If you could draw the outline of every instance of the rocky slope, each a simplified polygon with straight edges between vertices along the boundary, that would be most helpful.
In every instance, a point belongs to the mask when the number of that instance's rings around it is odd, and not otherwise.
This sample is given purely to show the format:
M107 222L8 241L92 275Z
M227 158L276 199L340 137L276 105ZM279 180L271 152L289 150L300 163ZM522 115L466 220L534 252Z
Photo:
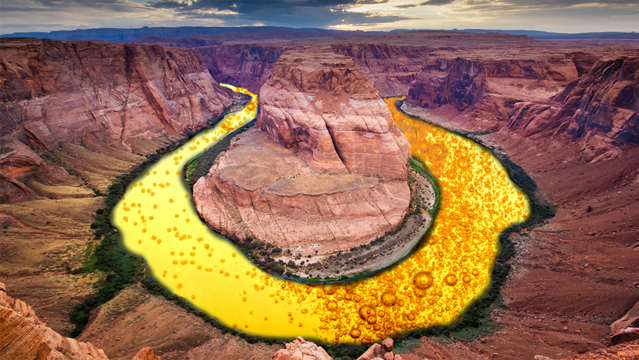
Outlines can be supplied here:
M329 48L286 52L274 66L273 74L260 91L260 103L256 128L237 136L227 152L218 158L207 176L200 179L194 186L194 199L199 213L213 229L238 240L255 239L293 250L297 248L303 255L324 254L366 244L398 226L405 216L410 198L410 192L407 181L408 142L393 123L390 112L369 81L356 66L351 58L334 54Z
M431 358L477 359L486 356L507 359L519 359L541 354L557 359L591 351L593 357L617 356L624 360L635 345L613 350L602 349L612 341L627 341L635 338L636 329L632 324L636 317L636 306L612 326L612 334L608 325L620 317L637 302L639 285L635 275L639 261L637 247L639 214L633 205L638 199L637 147L633 145L634 124L631 120L636 112L636 66L632 56L639 48L627 47L621 55L616 48L590 49L600 62L593 61L587 53L574 53L569 57L577 71L564 72L571 66L552 67L538 73L546 78L520 71L521 79L509 74L499 89L499 78L490 76L489 52L473 64L468 63L469 53L461 53L455 59L458 70L440 73L436 66L417 77L429 93L414 91L415 97L431 108L413 112L442 126L468 132L479 132L487 129L500 130L492 134L475 136L488 145L499 148L536 180L538 197L548 199L557 210L557 215L546 224L520 236L513 236L517 254L509 282L503 293L508 309L492 312L492 320L505 328L491 336L462 345L456 342L447 347L453 355L445 356L442 347L424 338L423 345L404 357L408 359ZM550 50L532 54L520 49L508 56L512 59L544 55ZM506 100L490 114L485 111L486 105L499 104L499 99ZM576 78L560 78L557 73L570 74ZM518 65L510 70L525 69ZM496 65L501 63L492 56Z
M513 269L506 287L502 292L508 309L493 311L491 320L505 328L491 336L468 343L466 352L516 360L540 353L555 360L605 347L609 344L610 324L621 317L639 300L639 284L635 275L639 268L639 253L635 245L639 236L639 210L634 205L639 199L639 147L623 146L618 157L591 162L582 157L582 145L566 136L527 137L505 130L479 137L486 145L498 147L536 181L537 196L553 204L557 212L556 216L545 224L518 236L512 236L517 255L512 263ZM622 331L628 327L629 313L616 329ZM466 124L464 131L476 131L480 129ZM454 119L442 119L442 125L453 124Z
M329 46L335 53L352 57L357 65L370 80L383 97L408 94L411 82L424 67L444 60L453 63L457 57L489 65L494 62L507 67L490 76L507 78L512 71L511 80L516 81L507 92L502 88L496 93L508 95L513 90L528 98L531 94L547 98L548 94L522 91L521 86L530 91L534 82L526 81L524 75L529 79L536 75L538 83L553 95L564 87L575 73L580 76L588 72L594 63L600 59L623 55L637 54L636 48L631 46L592 47L572 45L567 46L553 43L537 41L529 37L504 34L473 34L458 32L432 31L423 31L396 34L338 37L330 39L304 40L270 40L260 41L249 39L224 42L216 46L193 47L202 55L215 79L220 82L231 81L238 85L257 90L267 80L273 65L282 52L309 46L314 47ZM197 38L190 37L181 42L169 42L176 46L192 47ZM508 79L502 79L494 85L508 85Z
M517 360L540 354L553 359L562 359L593 350L605 358L611 335L620 341L633 339L637 330L632 326L637 310L627 312L639 299L639 285L636 274L639 269L639 209L634 205L639 199L639 146L621 147L619 157L590 162L583 158L581 144L565 136L526 137L506 129L495 133L475 136L488 146L498 148L532 177L536 184L538 198L550 202L558 212L554 218L520 235L511 235L516 255L511 263L513 269L502 292L507 308L491 312L491 320L504 328L486 337L469 342L457 342L441 345L432 339L422 338L422 345L402 357L406 359L484 359L488 357ZM463 127L453 121L459 118L441 118L437 122L444 126L456 126L464 131L475 132L481 129L465 122Z
M78 157L83 158L82 152L93 152L92 156L113 158L116 163L99 166L104 175L139 161L139 155L146 155L174 140L202 127L211 119L220 116L232 103L233 95L214 81L197 53L185 49L125 44L78 42L66 43L49 40L23 39L7 39L0 46L0 80L3 84L0 109L0 135L3 141L0 163L1 202L13 202L32 199L34 194L24 185L37 174L40 182L62 184L68 177L68 172L53 164L45 168L41 155L45 153L61 162L63 168L96 173L95 169L85 168ZM88 174L82 178L95 188L105 192L108 181L99 181L99 177Z
M251 39L224 42L216 46L203 46L193 48L201 53L215 79L220 82L231 81L235 84L257 91L268 78L275 62L283 51L303 48L329 46L334 53L352 57L360 69L371 81L382 97L407 94L411 83L427 62L445 59L451 61L460 56L469 54L488 63L492 60L502 59L504 55L516 59L517 54L522 53L531 60L536 60L533 66L546 69L556 66L558 61L578 72L587 71L601 55L594 54L592 49L583 47L573 49L537 41L525 36L516 36L505 34L472 34L457 32L433 31L424 31L396 34L338 37L330 39L306 40L276 40L258 41ZM176 46L192 47L197 38L189 37L182 42L169 42ZM164 42L170 41L165 37Z
M272 354L284 347L280 345L271 345L260 342L250 343L243 339L223 332L196 315L189 312L163 297L154 295L139 286L131 286L119 293L116 297L100 307L94 312L86 329L78 338L79 341L89 341L105 351L111 360L130 360L142 347L152 347L155 354L166 360L174 359L205 360L213 359L226 360L249 359L270 359Z
M409 102L419 106L426 106L437 115L459 117L461 121L482 123L483 129L498 130L509 120L515 103L523 101L542 101L558 94L571 81L588 72L596 61L617 56L638 54L636 47L626 46L591 47L559 44L537 41L529 37L504 34L472 34L457 32L425 31L407 33L311 40L273 40L265 41L245 40L195 48L203 57L216 81L232 82L257 91L270 75L273 65L284 51L310 47L330 46L335 53L352 57L382 96L409 94ZM190 39L179 46L190 46ZM412 81L415 89L410 91Z
M0 45L0 79L2 83L0 113L0 280L8 285L12 294L38 307L39 313L55 331L68 336L72 327L68 313L72 306L86 298L94 291L91 285L98 277L72 274L83 265L95 230L90 228L97 209L104 207L104 198L96 195L97 191L104 193L117 176L128 172L157 150L185 137L186 133L198 129L227 110L236 96L215 83L198 53L187 49L172 49L155 46L25 39L4 39Z
M109 360L104 352L89 343L78 342L74 339L66 338L47 327L37 316L31 307L22 301L8 296L4 284L0 283L0 358L8 360L69 360L73 359L86 360Z
M218 82L225 83L229 83L243 87L254 93L258 93L261 87L271 75L273 66L284 50L285 46L274 44L275 45L263 44L259 45L251 44L228 44L230 45L210 46L199 47L194 49L202 56L211 74Z
M388 96L406 94L412 81L421 70L424 61L432 50L431 46L427 45L417 46L376 43L372 44L368 43L340 43L331 45L332 50L338 54L352 57L362 71L371 81L373 85L380 93L384 97Z
M584 155L588 161L605 157L618 156L619 152L615 148L626 145L639 145L639 57L622 57L612 60L600 61L585 75L573 81L559 94L550 101L541 103L527 102L516 103L513 115L506 129L527 136L550 136L563 133L573 141L581 141L584 145Z
M459 117L459 122L468 122L479 123L485 129L498 129L508 120L514 103L526 99L546 99L578 77L582 64L576 65L571 54L558 54L526 55L516 52L501 54L496 58L485 51L476 51L471 53L459 54L453 52L433 53L425 63L422 70L411 84L408 94L407 103L432 110L437 114Z

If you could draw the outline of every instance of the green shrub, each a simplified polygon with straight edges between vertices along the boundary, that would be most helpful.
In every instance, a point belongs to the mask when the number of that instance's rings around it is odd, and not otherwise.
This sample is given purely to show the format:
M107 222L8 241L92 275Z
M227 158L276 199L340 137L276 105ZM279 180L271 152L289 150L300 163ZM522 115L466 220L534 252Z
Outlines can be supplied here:
M182 142L172 141L170 146L160 149L154 154L147 156L147 160L137 165L127 173L121 176L109 186L107 194L104 199L105 207L96 211L96 215L91 227L95 232L96 239L102 238L100 244L96 246L88 257L81 270L84 273L99 272L103 278L94 284L97 292L79 304L75 305L70 312L70 319L74 327L72 331L72 336L76 336L82 332L88 322L91 311L110 300L121 290L133 283L139 282L145 279L144 264L143 260L127 253L118 246L118 230L112 226L110 216L114 208L125 193L126 185L130 183L148 167L158 161L163 154L169 151L173 151L189 141L195 130ZM211 126L221 120L225 114L222 114L219 118L210 120L207 126Z

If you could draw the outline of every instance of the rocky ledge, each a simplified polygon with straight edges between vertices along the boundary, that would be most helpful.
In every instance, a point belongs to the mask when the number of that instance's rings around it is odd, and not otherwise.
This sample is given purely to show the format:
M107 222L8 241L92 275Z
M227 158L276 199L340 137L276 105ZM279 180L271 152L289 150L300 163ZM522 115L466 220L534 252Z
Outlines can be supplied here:
M351 58L335 54L328 49L306 49L283 54L275 65L271 77L260 91L258 119L255 127L235 137L227 150L219 155L206 175L195 182L193 189L197 210L210 227L231 239L245 249L253 243L271 245L274 256L281 253L299 257L326 256L369 244L388 232L396 230L408 213L411 194L408 182L408 142L393 122L390 112L371 83L357 67Z
M0 203L17 203L36 199L38 195L57 198L94 196L84 184L105 193L117 174L144 160L140 157L152 154L221 118L236 100L244 102L243 97L217 84L210 74L201 56L193 50L133 44L99 43L82 41L72 42L27 38L10 38L0 42L0 194Z

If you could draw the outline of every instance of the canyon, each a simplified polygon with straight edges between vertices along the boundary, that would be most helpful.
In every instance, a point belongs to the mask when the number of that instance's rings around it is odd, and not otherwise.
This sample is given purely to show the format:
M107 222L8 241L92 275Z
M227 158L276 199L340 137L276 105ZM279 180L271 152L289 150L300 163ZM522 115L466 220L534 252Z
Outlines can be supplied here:
M95 231L90 227L97 210L104 207L105 194L112 183L159 151L183 139L191 132L216 122L236 104L242 104L248 100L214 82L199 54L187 49L167 49L157 46L81 42L73 43L33 39L4 39L0 45L0 79L3 83L0 108L0 218L3 230L0 246L0 272L6 285L19 291L17 296L40 308L40 313L55 331L68 335L71 329L68 313L76 301L80 301L92 293L91 285L97 278L71 273L82 266L88 248L98 245L91 241Z
M93 244L92 214L104 204L103 194L114 179L144 161L146 156L181 140L242 100L216 84L225 81L257 92L266 85L283 53L321 46L330 54L349 56L381 95L407 95L406 105L422 118L477 138L485 144L499 148L535 180L537 194L555 206L556 216L534 230L510 236L515 244L511 275L502 293L506 307L492 309L490 317L502 329L464 341L447 340L441 343L424 336L419 346L401 355L405 359L472 359L483 358L518 359L541 355L556 359L602 349L610 343L610 324L625 317L615 330L633 332L634 313L625 313L638 302L639 240L639 170L637 143L637 46L622 45L597 46L541 42L519 35L418 32L330 39L250 41L246 39L190 49L158 46L23 39L3 39L0 45L0 76L3 86L0 116L2 147L0 158L0 224L4 227L0 244L0 281L7 283L7 293L29 302L52 329L67 337L72 329L67 316L73 304L91 296L98 275L73 273L83 265L89 244ZM185 358L187 353L215 354L221 358L267 358L282 346L250 344L240 337L226 334L169 301L133 285L97 310L79 341L95 344L111 358L129 359L143 346L159 347L162 358ZM287 141L263 138L274 146ZM155 318L163 313L162 324Z
M216 83L205 68L202 59L192 51L184 49L166 49L158 46L126 45L107 43L98 44L86 42L66 43L49 40L18 39L3 41L0 50L2 61L1 79L3 84L1 117L3 146L1 165L3 177L3 203L33 200L36 191L53 185L77 186L65 170L75 170L90 188L105 193L114 173L140 161L141 157L150 154L221 116L231 105L236 95ZM44 161L39 154L46 154L64 167ZM37 181L33 190L24 184L30 181Z

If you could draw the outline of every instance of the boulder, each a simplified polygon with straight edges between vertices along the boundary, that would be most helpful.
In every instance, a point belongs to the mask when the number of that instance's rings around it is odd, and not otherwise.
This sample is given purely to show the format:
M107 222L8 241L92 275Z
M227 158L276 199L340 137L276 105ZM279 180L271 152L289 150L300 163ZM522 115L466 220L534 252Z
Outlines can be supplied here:
M402 360L401 356L393 351L393 338L385 338L381 344L373 344L365 353L360 356L357 360L374 360L378 359L385 360Z
M160 360L160 357L154 354L153 349L149 347L144 347L146 348L141 349L133 358L132 360Z
M358 360L372 360L376 358L383 358L383 356L385 352L383 347L379 344L373 344L370 348L359 357Z
M394 342L392 338L385 338L382 342L382 346L384 349L384 350L388 352L393 351L393 348Z
M639 340L639 301L621 318L613 323L611 326L611 336L610 341L611 345L615 345L632 341Z
M293 342L285 344L285 349L280 350L273 354L272 360L332 360L332 356L331 358L322 347L318 346L312 342L307 341L301 337L297 337Z

